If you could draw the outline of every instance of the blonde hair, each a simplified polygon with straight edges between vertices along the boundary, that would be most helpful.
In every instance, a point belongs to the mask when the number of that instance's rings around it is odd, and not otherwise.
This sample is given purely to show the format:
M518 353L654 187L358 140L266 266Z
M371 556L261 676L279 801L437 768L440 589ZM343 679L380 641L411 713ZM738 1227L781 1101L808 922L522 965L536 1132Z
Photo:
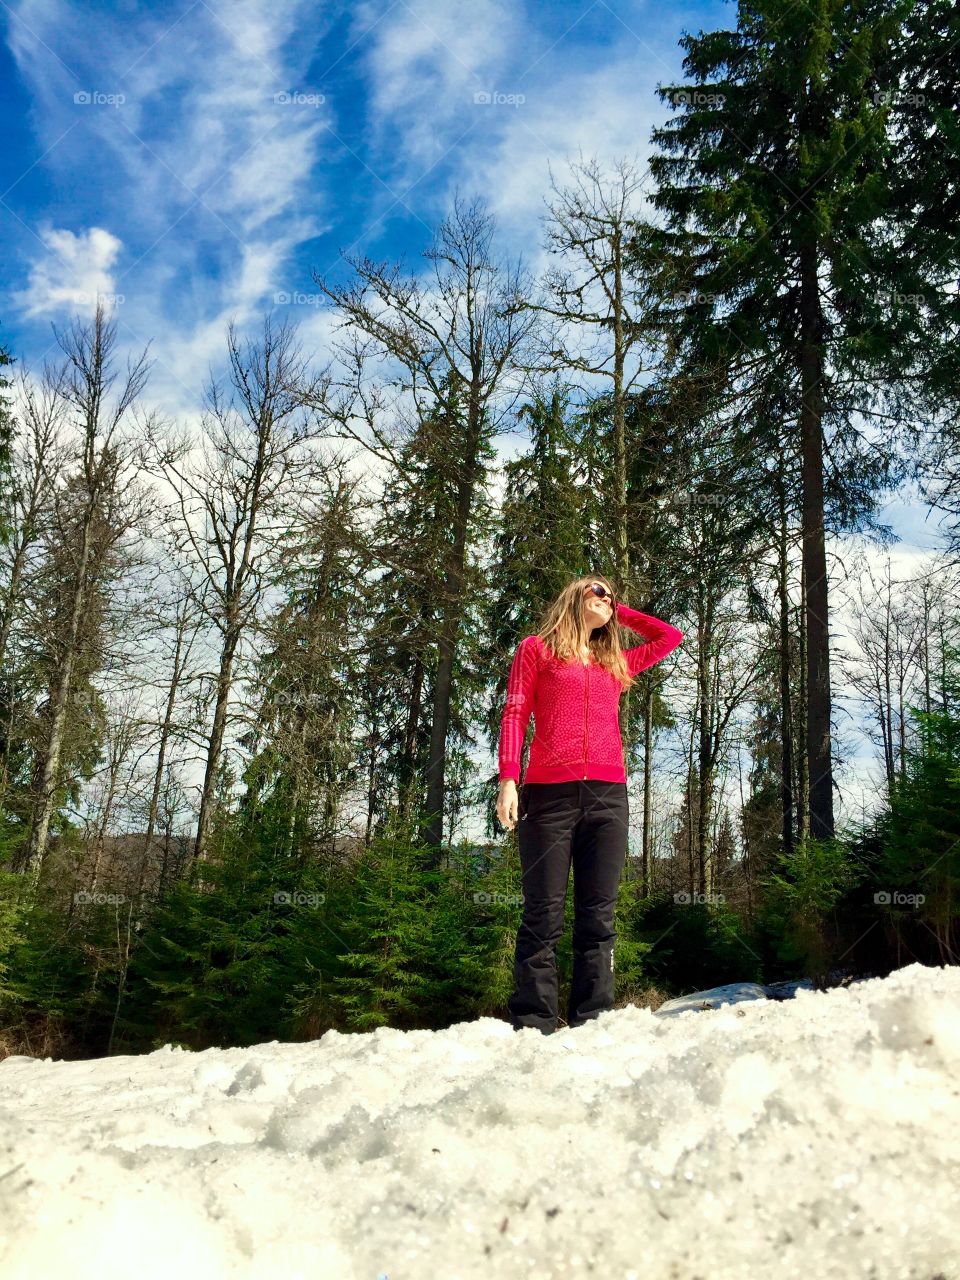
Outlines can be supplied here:
M617 593L608 579L601 573L580 577L569 583L543 612L537 634L555 657L562 661L580 660L580 647L586 639L595 660L618 679L625 690L632 687L635 677L630 675L620 643L619 630L616 613ZM592 638L587 630L583 611L584 591L595 581L607 587L613 602L612 614L606 623L595 631Z

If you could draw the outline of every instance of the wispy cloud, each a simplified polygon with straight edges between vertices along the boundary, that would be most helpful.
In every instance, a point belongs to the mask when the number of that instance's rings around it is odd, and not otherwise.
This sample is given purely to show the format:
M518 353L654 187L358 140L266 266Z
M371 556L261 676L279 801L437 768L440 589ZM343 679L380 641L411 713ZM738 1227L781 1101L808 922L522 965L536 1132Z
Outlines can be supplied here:
M470 180L475 189L489 192L491 208L509 238L527 240L537 230L550 190L549 166L562 186L568 161L595 156L605 168L622 158L632 159L643 175L651 148L647 142L654 124L662 124L667 114L654 98L655 68L647 66L638 72L636 53L630 47L615 56L607 56L602 67L577 70L571 67L560 84L537 77L525 85L524 102L512 110L501 110L496 133L468 170L463 170L459 181Z
M561 172L565 161L583 153L608 163L629 156L645 168L650 130L669 114L655 95L656 83L680 72L680 57L675 30L657 22L625 22L602 0L541 26L538 13L488 1L466 14L437 0L411 5L401 0L387 9L372 28L364 61L371 127L369 163L388 176L395 191L415 187L407 202L434 220L450 206L454 188L486 196L507 242L532 264L542 265L540 219L549 189L548 163Z
M402 150L397 157L407 178L418 177L423 168L442 157L450 138L450 128L462 125L474 106L474 95L500 88L498 81L527 29L520 10L515 6L483 0L469 6L452 5L442 0L418 0L413 5L400 0L383 14L372 31L365 62L374 148L386 137L402 136ZM370 5L361 7L361 21L370 23L374 12Z
M285 260L298 244L317 232L324 196L311 181L332 107L303 80L324 28L307 0L184 1L174 13L130 15L86 10L62 0L23 0L11 12L9 39L20 73L31 90L40 142L48 147L72 124L80 124L45 157L45 164L73 193L70 208L73 230L46 230L21 247L30 283L19 295L29 315L73 309L72 295L102 282L125 297L120 320L130 342L155 338L159 378L167 371L183 386L200 371L166 356L164 336L173 322L187 352L206 349L201 337L212 326L222 335L228 315L244 322L269 305Z

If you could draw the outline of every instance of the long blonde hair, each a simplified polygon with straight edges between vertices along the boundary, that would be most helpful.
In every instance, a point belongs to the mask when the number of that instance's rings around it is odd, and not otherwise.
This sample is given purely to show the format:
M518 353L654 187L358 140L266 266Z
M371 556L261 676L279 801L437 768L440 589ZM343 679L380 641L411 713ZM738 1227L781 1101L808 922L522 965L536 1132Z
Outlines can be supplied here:
M600 573L577 578L568 584L542 614L538 635L555 657L562 661L579 660L581 644L587 639L591 653L595 660L618 679L625 691L632 686L635 678L630 675L620 643L619 626L616 615L617 593L608 578ZM584 590L594 582L599 582L606 586L613 601L613 610L607 622L590 637L585 622L583 610Z

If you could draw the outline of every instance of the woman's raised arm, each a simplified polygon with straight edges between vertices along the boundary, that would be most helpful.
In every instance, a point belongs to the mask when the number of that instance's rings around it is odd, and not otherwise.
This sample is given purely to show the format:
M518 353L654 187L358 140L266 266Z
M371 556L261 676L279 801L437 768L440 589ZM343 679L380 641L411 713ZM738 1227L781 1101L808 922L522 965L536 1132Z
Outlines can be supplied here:
M660 661L679 646L684 637L682 632L670 624L652 615L646 614L620 603L617 607L617 622L646 638L647 643L623 650L630 674L635 675Z

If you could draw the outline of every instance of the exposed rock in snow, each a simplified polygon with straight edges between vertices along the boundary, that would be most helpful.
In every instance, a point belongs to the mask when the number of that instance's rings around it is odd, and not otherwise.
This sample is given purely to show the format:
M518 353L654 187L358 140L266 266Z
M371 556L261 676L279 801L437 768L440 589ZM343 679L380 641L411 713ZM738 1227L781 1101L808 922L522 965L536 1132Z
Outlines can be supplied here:
M769 999L785 999L794 997L799 989L814 990L813 979L805 978L798 980L791 980L767 984L764 989Z
M766 999L767 995L764 987L754 983L743 982L729 984L693 993L664 1002L656 1011L657 1015L676 1014L690 1010L708 1009L749 1000Z
M781 1000L794 997L799 990L814 990L814 983L810 978L804 978L763 985L747 982L729 984L688 994L665 1002L656 1010L657 1014L673 1014L693 1009L719 1008L723 1005L748 1000L767 998ZM835 971L831 976L835 979L829 985L848 985L854 980ZM843 982L836 981L843 977Z
M631 1006L552 1036L515 1035L507 1023L489 1017L436 1032L327 1033L319 1042L188 1053L168 1048L148 1055L76 1062L8 1060L0 1064L0 1272L5 1280L120 1280L228 1280L498 1280L585 1277L606 1280L831 1280L836 1277L917 1280L960 1276L960 969L913 965L890 976L820 993L801 989L789 1000L750 999L702 1017L661 1017Z

